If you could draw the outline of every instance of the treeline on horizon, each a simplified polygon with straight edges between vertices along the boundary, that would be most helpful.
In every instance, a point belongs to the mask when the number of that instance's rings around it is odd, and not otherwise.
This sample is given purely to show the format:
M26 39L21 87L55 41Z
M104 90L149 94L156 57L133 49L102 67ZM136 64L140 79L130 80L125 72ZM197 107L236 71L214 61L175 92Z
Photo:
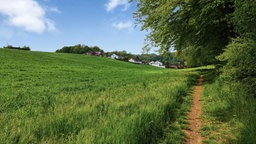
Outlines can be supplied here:
M92 46L92 47L85 45L77 44L79 45L69 46L65 46L60 49L56 50L57 53L70 53L79 54L83 54L97 52L105 52L97 46Z
M121 51L104 52L104 50L103 50L97 46L93 46L91 47L86 45L78 44L77 45L71 46L65 46L60 49L56 50L57 53L68 53L79 54L94 55L99 56L110 57L114 54L118 55L120 57L119 60L126 61L127 61L132 58L132 59L139 60L143 62L158 61L162 62L166 65L173 64L178 64L183 61L179 59L175 56L175 53L166 53L163 55L158 55L153 53L151 54L134 54L126 52L125 50Z
M21 50L25 50L30 51L31 50L29 46L17 47L15 47L11 45L8 45L3 47L5 49L12 49Z

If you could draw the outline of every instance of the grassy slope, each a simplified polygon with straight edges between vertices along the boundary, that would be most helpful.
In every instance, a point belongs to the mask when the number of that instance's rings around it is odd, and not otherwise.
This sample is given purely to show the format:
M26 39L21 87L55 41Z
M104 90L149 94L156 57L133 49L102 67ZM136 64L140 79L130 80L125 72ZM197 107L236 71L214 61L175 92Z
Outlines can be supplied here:
M166 123L173 121L178 117L178 111L183 100L182 96L185 96L191 82L190 78L193 73L155 68L148 66L135 65L105 58L81 55L48 53L34 52L0 49L0 114L0 126L2 129L0 132L0 141L6 143L54 143L58 142L81 143L153 143L157 142L160 138L164 139L165 135L163 129L166 128ZM168 135L168 138L172 140L172 136Z

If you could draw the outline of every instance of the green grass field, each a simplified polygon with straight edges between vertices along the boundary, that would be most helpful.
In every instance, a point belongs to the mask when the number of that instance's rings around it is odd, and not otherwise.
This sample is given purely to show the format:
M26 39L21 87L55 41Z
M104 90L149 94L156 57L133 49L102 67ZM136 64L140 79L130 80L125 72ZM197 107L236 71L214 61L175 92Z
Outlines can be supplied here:
M181 113L180 109L188 90L198 75L197 72L192 72L181 70L160 69L149 66L132 64L106 58L81 55L53 53L34 52L14 50L0 49L0 125L1 129L0 134L0 143L132 143L157 143L161 141L165 141L165 135L166 123L174 123ZM172 135L168 134L168 138L172 140Z

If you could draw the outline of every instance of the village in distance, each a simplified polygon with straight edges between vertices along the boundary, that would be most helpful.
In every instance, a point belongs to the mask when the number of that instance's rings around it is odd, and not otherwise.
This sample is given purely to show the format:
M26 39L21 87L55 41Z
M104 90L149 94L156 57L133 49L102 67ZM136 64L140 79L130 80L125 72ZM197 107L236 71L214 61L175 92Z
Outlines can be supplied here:
M92 46L92 47L85 45L77 44L79 45L69 46L65 46L60 49L56 49L56 53L65 53L82 54L86 55L95 56L105 57L117 60L128 62L135 64L140 64L149 65L161 68L177 68L175 69L185 68L185 65L183 60L181 60L175 56L175 53L170 53L162 55L154 54L156 53L146 54L135 54L127 53L124 49L123 51L119 51L105 52L97 46ZM30 51L31 50L29 46L17 47L11 45L7 45L7 46L2 47L6 49L26 50Z

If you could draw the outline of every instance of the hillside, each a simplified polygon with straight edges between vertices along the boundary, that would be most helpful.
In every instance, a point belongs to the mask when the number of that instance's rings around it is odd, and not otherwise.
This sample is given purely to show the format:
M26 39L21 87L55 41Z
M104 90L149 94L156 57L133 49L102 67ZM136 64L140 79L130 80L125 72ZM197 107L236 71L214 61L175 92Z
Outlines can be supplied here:
M159 69L154 67L131 64L106 58L81 55L53 53L34 52L14 50L0 49L0 98L1 107L0 126L2 130L0 133L0 141L6 143L96 143L118 143L122 142L129 143L150 143L165 140L167 136L164 131L167 123L172 124L179 115L186 114L178 112L188 89L197 75L193 72L164 69ZM168 135L168 141L183 141L185 137L182 133L178 134ZM181 128L177 128L177 133L181 132Z

